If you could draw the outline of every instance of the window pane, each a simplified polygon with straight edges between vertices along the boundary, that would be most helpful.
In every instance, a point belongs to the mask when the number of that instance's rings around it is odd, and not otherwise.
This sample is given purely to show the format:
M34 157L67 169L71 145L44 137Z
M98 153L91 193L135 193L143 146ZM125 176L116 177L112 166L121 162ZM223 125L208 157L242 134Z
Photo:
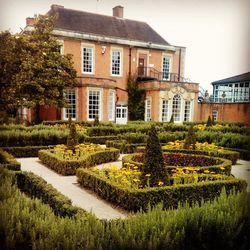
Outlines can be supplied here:
M112 75L120 75L121 71L121 52L119 51L112 51Z
M169 72L170 74L170 58L168 57L164 57L163 60L163 68L162 66L163 72L163 77L162 75L163 80L168 80L170 77Z
M150 98L146 98L145 105L145 121L151 121L151 99Z
M174 121L180 121L180 117L181 105L181 97L179 95L175 95L173 99L172 113L173 115Z
M109 94L109 120L112 121L114 120L115 106L115 93L114 91L110 91Z
M190 113L191 115L190 111L190 107L191 105L190 101L185 101L185 105L184 116L184 121L190 121Z
M162 100L162 122L167 122L168 120L168 100Z
M76 119L76 100L75 89L67 89L65 92L65 98L67 99L68 103L68 107L64 109L64 118L67 119L71 116L71 118Z
M83 48L83 72L86 73L92 73L93 71L93 48Z
M98 90L90 90L89 93L89 97L88 114L88 118L91 119L95 119L96 116L99 116L100 119L100 91Z

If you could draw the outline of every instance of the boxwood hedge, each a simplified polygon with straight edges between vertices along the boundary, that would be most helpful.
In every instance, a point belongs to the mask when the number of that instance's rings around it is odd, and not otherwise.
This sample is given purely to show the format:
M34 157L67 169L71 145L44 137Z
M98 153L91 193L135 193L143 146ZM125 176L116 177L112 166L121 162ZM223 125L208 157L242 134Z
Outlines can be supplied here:
M43 150L39 151L38 156L41 161L48 167L63 175L73 175L76 173L76 169L80 167L88 168L89 167L103 163L115 161L118 159L119 155L119 149L109 148L102 151L99 151L94 153L86 154L86 157L80 160L63 160L57 157L53 152L53 150Z
M78 168L76 174L78 183L83 187L90 189L95 192L101 197L127 210L132 211L146 210L150 207L154 207L157 203L163 203L164 208L174 208L178 207L178 204L187 202L193 204L196 202L211 200L219 196L224 187L228 193L231 190L240 191L246 189L246 182L227 175L226 180L223 180L199 182L194 184L181 184L172 186L158 187L139 189L132 189L126 186L122 186L116 183L114 183L108 179L88 169Z

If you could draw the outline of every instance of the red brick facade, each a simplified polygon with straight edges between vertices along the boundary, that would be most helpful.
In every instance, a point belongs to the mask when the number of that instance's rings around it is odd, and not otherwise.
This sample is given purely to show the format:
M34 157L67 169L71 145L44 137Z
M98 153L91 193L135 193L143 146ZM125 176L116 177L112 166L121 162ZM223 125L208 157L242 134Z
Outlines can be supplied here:
M59 30L55 29L54 34L62 45L62 50L64 54L71 54L73 57L74 66L77 72L78 86L75 91L75 118L78 120L93 120L92 110L89 105L95 106L95 98L98 98L98 116L101 121L117 121L117 117L113 117L111 113L119 114L117 107L121 106L126 107L128 101L127 90L126 92L128 75L137 75L139 66L143 63L145 79L141 79L140 87L146 90L146 94L147 98L151 98L150 108L151 118L148 114L148 119L156 121L168 121L175 109L176 121L181 122L186 119L191 120L196 120L198 91L198 84L192 83L188 83L180 76L184 75L185 59L185 48L170 45L157 34L149 28L147 35L157 42L143 41L136 41L97 35L93 36L76 31L72 32L63 29ZM46 107L40 109L40 118L44 120L65 119L65 108L60 112L56 109ZM91 72L87 73L83 71L83 48L90 48L91 52ZM113 64L112 57L115 51L118 51L120 63L120 74L116 75L112 74ZM139 22L122 19L133 27L138 27L142 26L145 30L145 24ZM59 6L52 6L52 10L56 11L60 10L63 16L64 11L71 11ZM114 9L115 16L124 14L118 5L118 9ZM163 79L163 72L166 67L168 79ZM174 95L178 97L177 103L173 102ZM150 79L146 79L149 73L153 72L154 76L150 75ZM120 24L120 19L112 19ZM90 15L98 19L101 16ZM83 12L81 18L85 15L90 14ZM104 22L109 17L103 16ZM111 95L115 92L115 97ZM187 105L189 110L185 110ZM138 34L139 37L144 34Z

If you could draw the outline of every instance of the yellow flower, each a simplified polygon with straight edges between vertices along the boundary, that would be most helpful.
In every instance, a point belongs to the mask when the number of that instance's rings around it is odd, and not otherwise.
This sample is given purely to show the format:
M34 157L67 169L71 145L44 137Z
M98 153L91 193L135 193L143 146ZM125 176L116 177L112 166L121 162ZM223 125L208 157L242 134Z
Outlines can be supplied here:
M162 186L164 183L161 181L159 181L158 184L158 186Z
M220 167L221 170L225 170L225 168L224 167Z
M151 174L147 174L144 176L149 177L151 176Z

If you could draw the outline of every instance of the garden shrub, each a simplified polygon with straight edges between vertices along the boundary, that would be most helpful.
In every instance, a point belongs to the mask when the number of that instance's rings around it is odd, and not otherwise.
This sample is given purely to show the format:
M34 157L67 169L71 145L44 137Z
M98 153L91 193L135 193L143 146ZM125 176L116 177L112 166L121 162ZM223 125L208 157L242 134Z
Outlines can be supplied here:
M168 178L168 174L164 165L164 160L160 143L158 138L156 129L154 125L152 125L149 134L147 141L147 144L145 150L144 162L143 166L141 170L142 172L141 179L142 185L147 185L147 181L150 186L154 186L158 184L161 181L166 182Z
M206 126L207 127L211 127L213 125L212 120L209 114L207 121Z
M17 162L17 161L12 155L5 151L1 149L0 150L0 165L9 169L10 170L19 171L21 166L19 162Z
M84 168L92 167L92 166L104 163L115 161L118 159L119 155L119 149L109 148L108 149L104 149L104 150L91 153L87 153L84 157L78 160L62 159L59 158L61 157L56 156L53 150L41 150L38 155L39 159L48 167L63 175L73 175L76 173L76 169L80 167L86 167Z
M99 126L100 124L99 120L99 116L97 115L96 114L94 121L93 122L93 126Z
M75 125L76 124L72 123L71 118L70 116L69 121L69 134L67 138L67 148L70 150L75 151L75 147L78 143L78 138Z
M189 129L186 137L184 143L183 148L186 149L193 149L193 151L196 147L196 138L195 134L194 127L191 125Z
M51 207L55 214L63 217L68 216L70 217L75 216L79 209L75 207L72 206L72 204L71 200L67 198L59 192L53 187L40 177L32 173L23 171L25 172L17 172L16 175L17 184L19 189L23 192L27 194L32 197L42 199L43 203L47 204Z
M146 146L146 144L144 143L127 143L127 141L125 140L107 140L105 144L106 144L106 147L111 147L116 148L120 150L120 153L126 154L135 153L138 146Z
M132 211L147 210L150 206L152 207L161 202L163 203L164 208L177 208L178 204L188 202L190 205L203 200L210 200L216 198L220 194L222 189L225 188L229 192L230 190L243 191L246 187L246 182L241 180L236 179L228 175L226 180L224 180L201 182L190 184L158 187L154 187L139 189L132 189L126 186L117 184L104 177L99 175L90 169L79 168L77 171L77 182L83 187L88 188L97 193L101 197L127 210Z
M167 160L172 164L176 165L174 166L168 165L165 162L165 166L169 174L172 170L176 169L176 166L181 167L182 167L181 164L185 163L185 166L190 166L197 167L197 172L202 172L206 171L213 172L217 174L224 174L229 175L231 174L231 170L232 162L229 160L221 158L202 155L192 155L188 154L172 153L164 153L165 159L168 158ZM122 159L122 163L124 167L129 163L130 164L136 166L140 169L144 168L143 167L143 156L140 152L136 154L131 154L123 157ZM207 162L206 166L201 166Z
M187 203L175 210L162 211L162 204L144 214L141 212L129 217L125 221L120 219L108 221L96 219L93 215L86 213L80 215L78 214L73 218L55 216L49 206L36 199L31 199L21 193L13 182L13 175L10 176L10 172L0 167L0 244L2 249L60 249L64 250L73 249L108 249L167 249L171 250L180 249L202 249L226 249L230 250L241 249L248 249L250 236L249 234L250 222L250 192L235 193L228 196L225 192L212 202L204 202L189 207Z
M46 149L52 149L53 146L26 146L22 147L4 147L3 149L12 155L17 158L28 157L38 157L38 154L39 150Z

